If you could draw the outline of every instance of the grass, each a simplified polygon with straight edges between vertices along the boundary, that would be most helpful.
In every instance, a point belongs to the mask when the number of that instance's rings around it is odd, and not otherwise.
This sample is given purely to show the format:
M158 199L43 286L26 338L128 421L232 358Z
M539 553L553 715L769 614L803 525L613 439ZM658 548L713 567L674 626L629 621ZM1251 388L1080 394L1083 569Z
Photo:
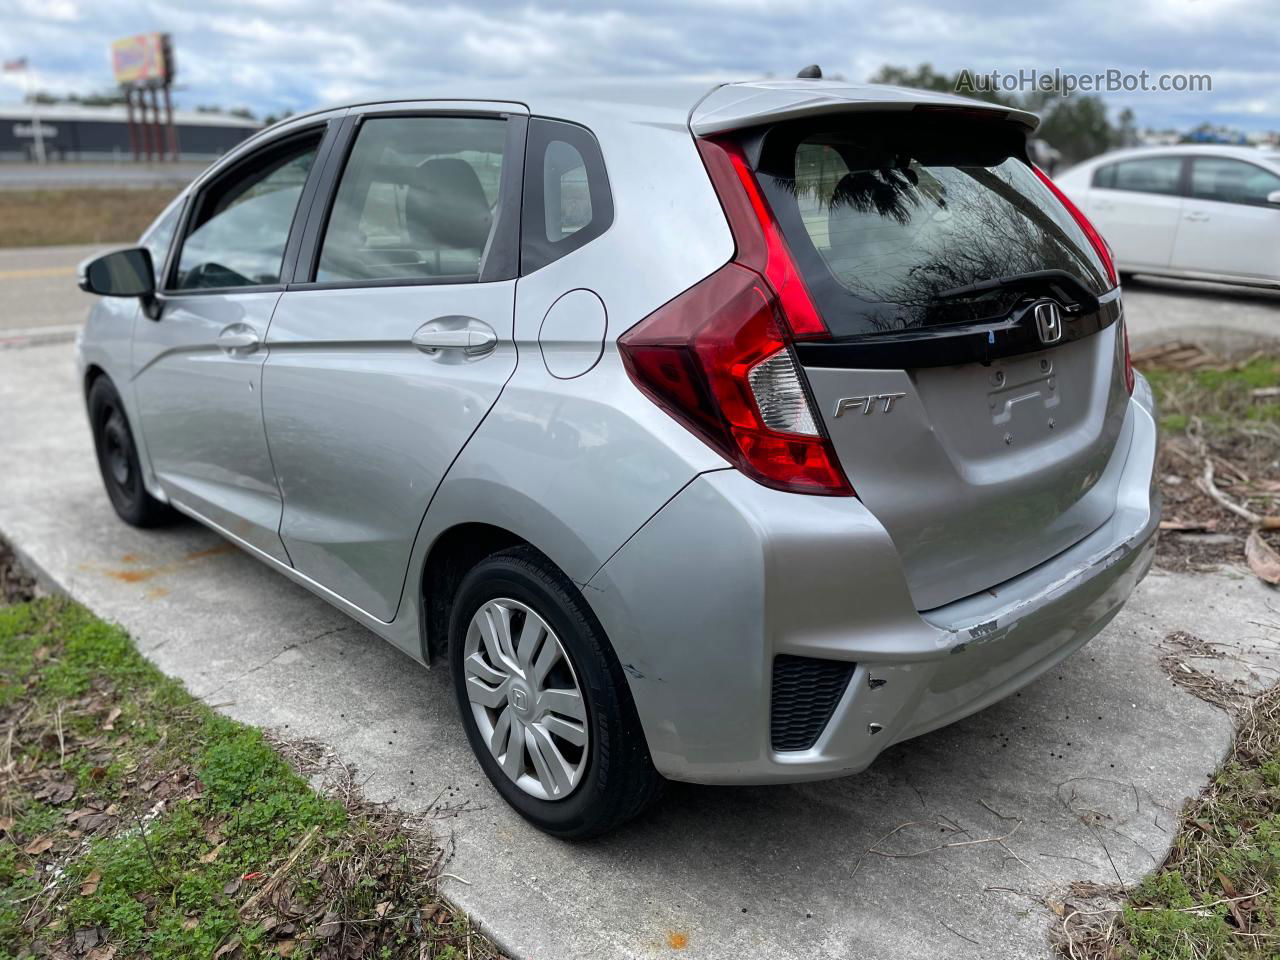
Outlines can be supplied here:
M172 958L351 957L390 958L493 958L498 953L435 893L442 853L417 826L362 799L345 774L334 792L317 792L303 776L323 769L313 745L275 745L260 732L215 713L140 657L127 634L65 599L45 598L0 607L0 959L29 955Z
M1065 926L1074 927L1071 938L1058 937L1060 950L1069 957L1093 960L1258 960L1280 956L1280 688L1273 688L1255 699L1239 698L1241 727L1232 751L1203 794L1185 806L1173 848L1161 868L1126 893L1119 912L1068 915Z
M1258 400L1252 391L1280 387L1280 356L1263 354L1251 358L1245 362L1213 369L1183 370L1154 367L1143 369L1155 392L1161 412L1161 425L1167 432L1184 433L1197 418L1208 428L1218 431L1234 430L1247 423L1280 423L1280 404L1275 397Z
M177 193L176 188L75 188L38 190L0 190L0 222L6 225L0 233L0 246L24 247L50 245L134 242Z
M1161 416L1162 442L1157 471L1164 500L1164 517L1169 532L1159 542L1158 563L1173 569L1195 570L1226 562L1239 564L1245 560L1245 543L1253 525L1244 517L1223 507L1223 498L1262 518L1280 512L1280 399L1280 352L1262 353L1237 362L1227 362L1190 345L1171 344L1136 357L1137 364L1153 387ZM1206 489L1206 471L1211 469L1216 498ZM1262 535L1280 549L1280 536L1269 530Z

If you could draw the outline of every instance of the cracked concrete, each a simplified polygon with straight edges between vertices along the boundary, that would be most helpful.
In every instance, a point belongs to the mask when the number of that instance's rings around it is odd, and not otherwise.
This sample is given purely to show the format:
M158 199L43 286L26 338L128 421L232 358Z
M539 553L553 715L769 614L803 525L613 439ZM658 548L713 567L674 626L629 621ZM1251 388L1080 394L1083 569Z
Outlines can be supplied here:
M445 892L520 957L586 958L857 956L866 959L1047 957L1050 913L1039 904L1074 880L1133 881L1164 857L1182 800L1199 790L1228 747L1233 732L1227 715L1171 683L1159 665L1161 639L1179 629L1222 645L1224 660L1199 666L1242 673L1261 686L1280 668L1280 600L1243 570L1194 577L1154 571L1114 622L1090 645L1026 690L958 724L892 748L860 777L786 787L713 788L673 785L663 803L641 822L599 842L569 845L538 834L501 804L470 755L443 670L423 670L335 610L192 523L150 533L128 529L112 514L97 477L68 345L3 351L0 358L0 530L49 579L102 615L124 624L155 663L232 716L291 735L322 739L369 778L368 793L414 811L434 805L435 826L457 843L449 872L472 882L445 884Z

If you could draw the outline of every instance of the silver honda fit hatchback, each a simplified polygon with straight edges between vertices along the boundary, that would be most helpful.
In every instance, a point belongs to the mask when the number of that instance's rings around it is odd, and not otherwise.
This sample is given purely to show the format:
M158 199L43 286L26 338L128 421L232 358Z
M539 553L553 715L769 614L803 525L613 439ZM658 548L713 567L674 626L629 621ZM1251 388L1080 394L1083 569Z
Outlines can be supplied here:
M1150 388L1130 368L1119 285L1105 242L1026 156L1033 115L933 93L798 78L703 87L619 83L362 103L290 119L252 137L192 183L134 247L85 263L80 284L99 295L78 350L89 416L107 495L124 522L149 527L180 512L207 525L421 661L448 665L467 736L494 788L529 821L560 837L597 835L639 813L669 779L718 784L774 783L841 776L863 770L884 748L972 713L1024 686L1089 640L1114 616L1150 565L1160 509L1151 483L1157 438Z

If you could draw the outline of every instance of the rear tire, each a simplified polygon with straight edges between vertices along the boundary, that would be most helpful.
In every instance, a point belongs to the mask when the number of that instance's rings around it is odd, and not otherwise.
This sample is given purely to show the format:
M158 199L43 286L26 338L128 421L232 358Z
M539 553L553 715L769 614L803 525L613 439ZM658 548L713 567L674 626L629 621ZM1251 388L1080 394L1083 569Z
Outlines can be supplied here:
M176 516L172 509L149 494L144 485L137 449L121 398L111 382L104 376L100 376L91 385L86 399L99 468L107 494L118 517L132 526L146 528L170 523Z
M638 815L659 796L664 781L654 769L626 679L599 622L571 581L534 548L519 546L484 559L464 577L452 607L449 632L450 666L462 721L475 755L496 789L519 814L545 832L566 839L582 839L606 833ZM569 704L541 715L545 703ZM581 710L571 694L581 692ZM538 679L541 665L547 680ZM553 766L564 776L552 776ZM521 744L513 754L512 741Z

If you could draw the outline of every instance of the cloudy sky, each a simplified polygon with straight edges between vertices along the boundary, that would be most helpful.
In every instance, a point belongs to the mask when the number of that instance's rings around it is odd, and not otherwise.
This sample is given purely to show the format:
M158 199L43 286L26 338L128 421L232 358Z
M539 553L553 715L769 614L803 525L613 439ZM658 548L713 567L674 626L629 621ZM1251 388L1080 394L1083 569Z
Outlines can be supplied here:
M618 5L586 0L559 4L477 0L459 3L388 0L0 0L0 58L28 56L40 86L58 92L91 92L109 87L108 41L123 34L168 30L175 40L180 107L204 103L249 107L260 114L306 108L378 89L423 89L444 77L625 74L733 79L770 74L787 76L810 61L852 79L864 80L885 63L913 66L928 61L940 70L1013 71L1026 68L1091 73L1112 68L1133 72L1211 74L1212 93L1107 94L1112 110L1130 106L1142 126L1187 127L1207 119L1249 130L1280 130L1280 11L1273 0L1088 0L1050 4L993 0L865 0L843 3L801 0L660 0ZM0 101L21 98L22 75L0 73Z

